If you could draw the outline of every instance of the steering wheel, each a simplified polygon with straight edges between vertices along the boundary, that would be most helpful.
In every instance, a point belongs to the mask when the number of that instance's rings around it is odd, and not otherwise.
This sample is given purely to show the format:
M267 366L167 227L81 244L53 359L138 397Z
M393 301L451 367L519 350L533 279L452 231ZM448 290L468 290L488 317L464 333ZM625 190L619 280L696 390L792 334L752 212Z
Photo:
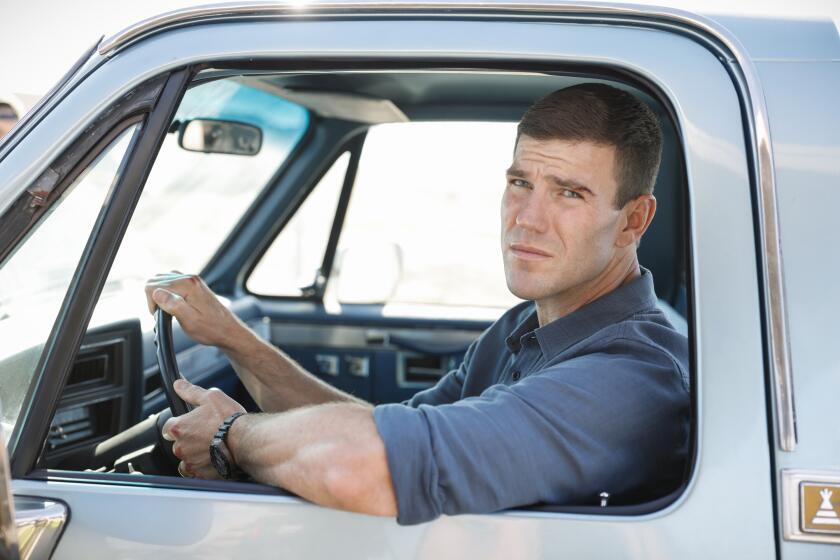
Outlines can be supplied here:
M163 390L170 407L173 416L180 416L190 411L193 408L177 395L174 388L174 381L182 377L179 371L174 348L172 330L172 316L159 308L155 313L155 335L154 340Z

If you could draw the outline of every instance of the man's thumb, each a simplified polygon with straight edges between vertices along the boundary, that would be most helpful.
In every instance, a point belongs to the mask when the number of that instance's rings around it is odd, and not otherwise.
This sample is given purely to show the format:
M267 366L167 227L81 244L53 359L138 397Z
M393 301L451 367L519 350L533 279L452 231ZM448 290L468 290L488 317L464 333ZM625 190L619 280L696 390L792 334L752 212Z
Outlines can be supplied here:
M201 387L192 384L184 379L178 379L172 384L177 394L185 401L190 404L195 406L200 405L203 396L206 390Z
M158 306L159 308L168 313L174 314L182 300L181 296L179 295L161 288L157 288L152 294L152 298Z

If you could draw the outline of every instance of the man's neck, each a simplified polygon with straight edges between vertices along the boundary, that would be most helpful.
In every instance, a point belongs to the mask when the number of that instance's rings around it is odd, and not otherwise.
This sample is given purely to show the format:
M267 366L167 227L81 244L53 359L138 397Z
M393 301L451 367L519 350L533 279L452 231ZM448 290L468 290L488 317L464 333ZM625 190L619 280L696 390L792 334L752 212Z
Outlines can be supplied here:
M639 277L641 273L636 255L633 253L632 258L612 263L603 273L593 280L563 292L535 302L540 328L557 319L567 315L623 285Z

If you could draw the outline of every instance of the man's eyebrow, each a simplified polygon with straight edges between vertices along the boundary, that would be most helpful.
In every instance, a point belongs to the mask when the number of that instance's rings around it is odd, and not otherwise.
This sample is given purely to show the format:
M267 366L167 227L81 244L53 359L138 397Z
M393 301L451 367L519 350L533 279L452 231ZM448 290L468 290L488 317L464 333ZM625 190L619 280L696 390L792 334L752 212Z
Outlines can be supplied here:
M578 191L583 191L590 194L592 196L597 196L597 194L591 189L585 185L571 179L549 175L548 177L554 185ZM527 177L527 173L523 170L514 166L512 166L506 170L506 175L518 177Z
M597 196L597 194L591 189L585 185L571 179L554 176L550 176L551 181L555 184L561 187L568 188L573 190L584 191L588 193L593 196Z

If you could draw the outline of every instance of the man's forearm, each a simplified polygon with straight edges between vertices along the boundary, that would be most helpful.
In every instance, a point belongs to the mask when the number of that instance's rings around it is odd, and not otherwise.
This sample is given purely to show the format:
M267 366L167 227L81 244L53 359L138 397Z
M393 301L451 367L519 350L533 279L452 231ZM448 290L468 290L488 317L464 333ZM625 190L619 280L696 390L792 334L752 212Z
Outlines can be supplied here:
M243 324L233 337L221 348L229 358L240 379L261 409L266 412L280 412L303 406L321 404L329 402L364 402L331 386L312 375L284 353L261 338Z
M228 446L236 463L258 481L281 487L320 505L376 515L396 515L396 502L386 458L385 448L374 423L372 407L354 403L331 403L322 405L301 408L280 414L249 414L237 420L228 434Z

